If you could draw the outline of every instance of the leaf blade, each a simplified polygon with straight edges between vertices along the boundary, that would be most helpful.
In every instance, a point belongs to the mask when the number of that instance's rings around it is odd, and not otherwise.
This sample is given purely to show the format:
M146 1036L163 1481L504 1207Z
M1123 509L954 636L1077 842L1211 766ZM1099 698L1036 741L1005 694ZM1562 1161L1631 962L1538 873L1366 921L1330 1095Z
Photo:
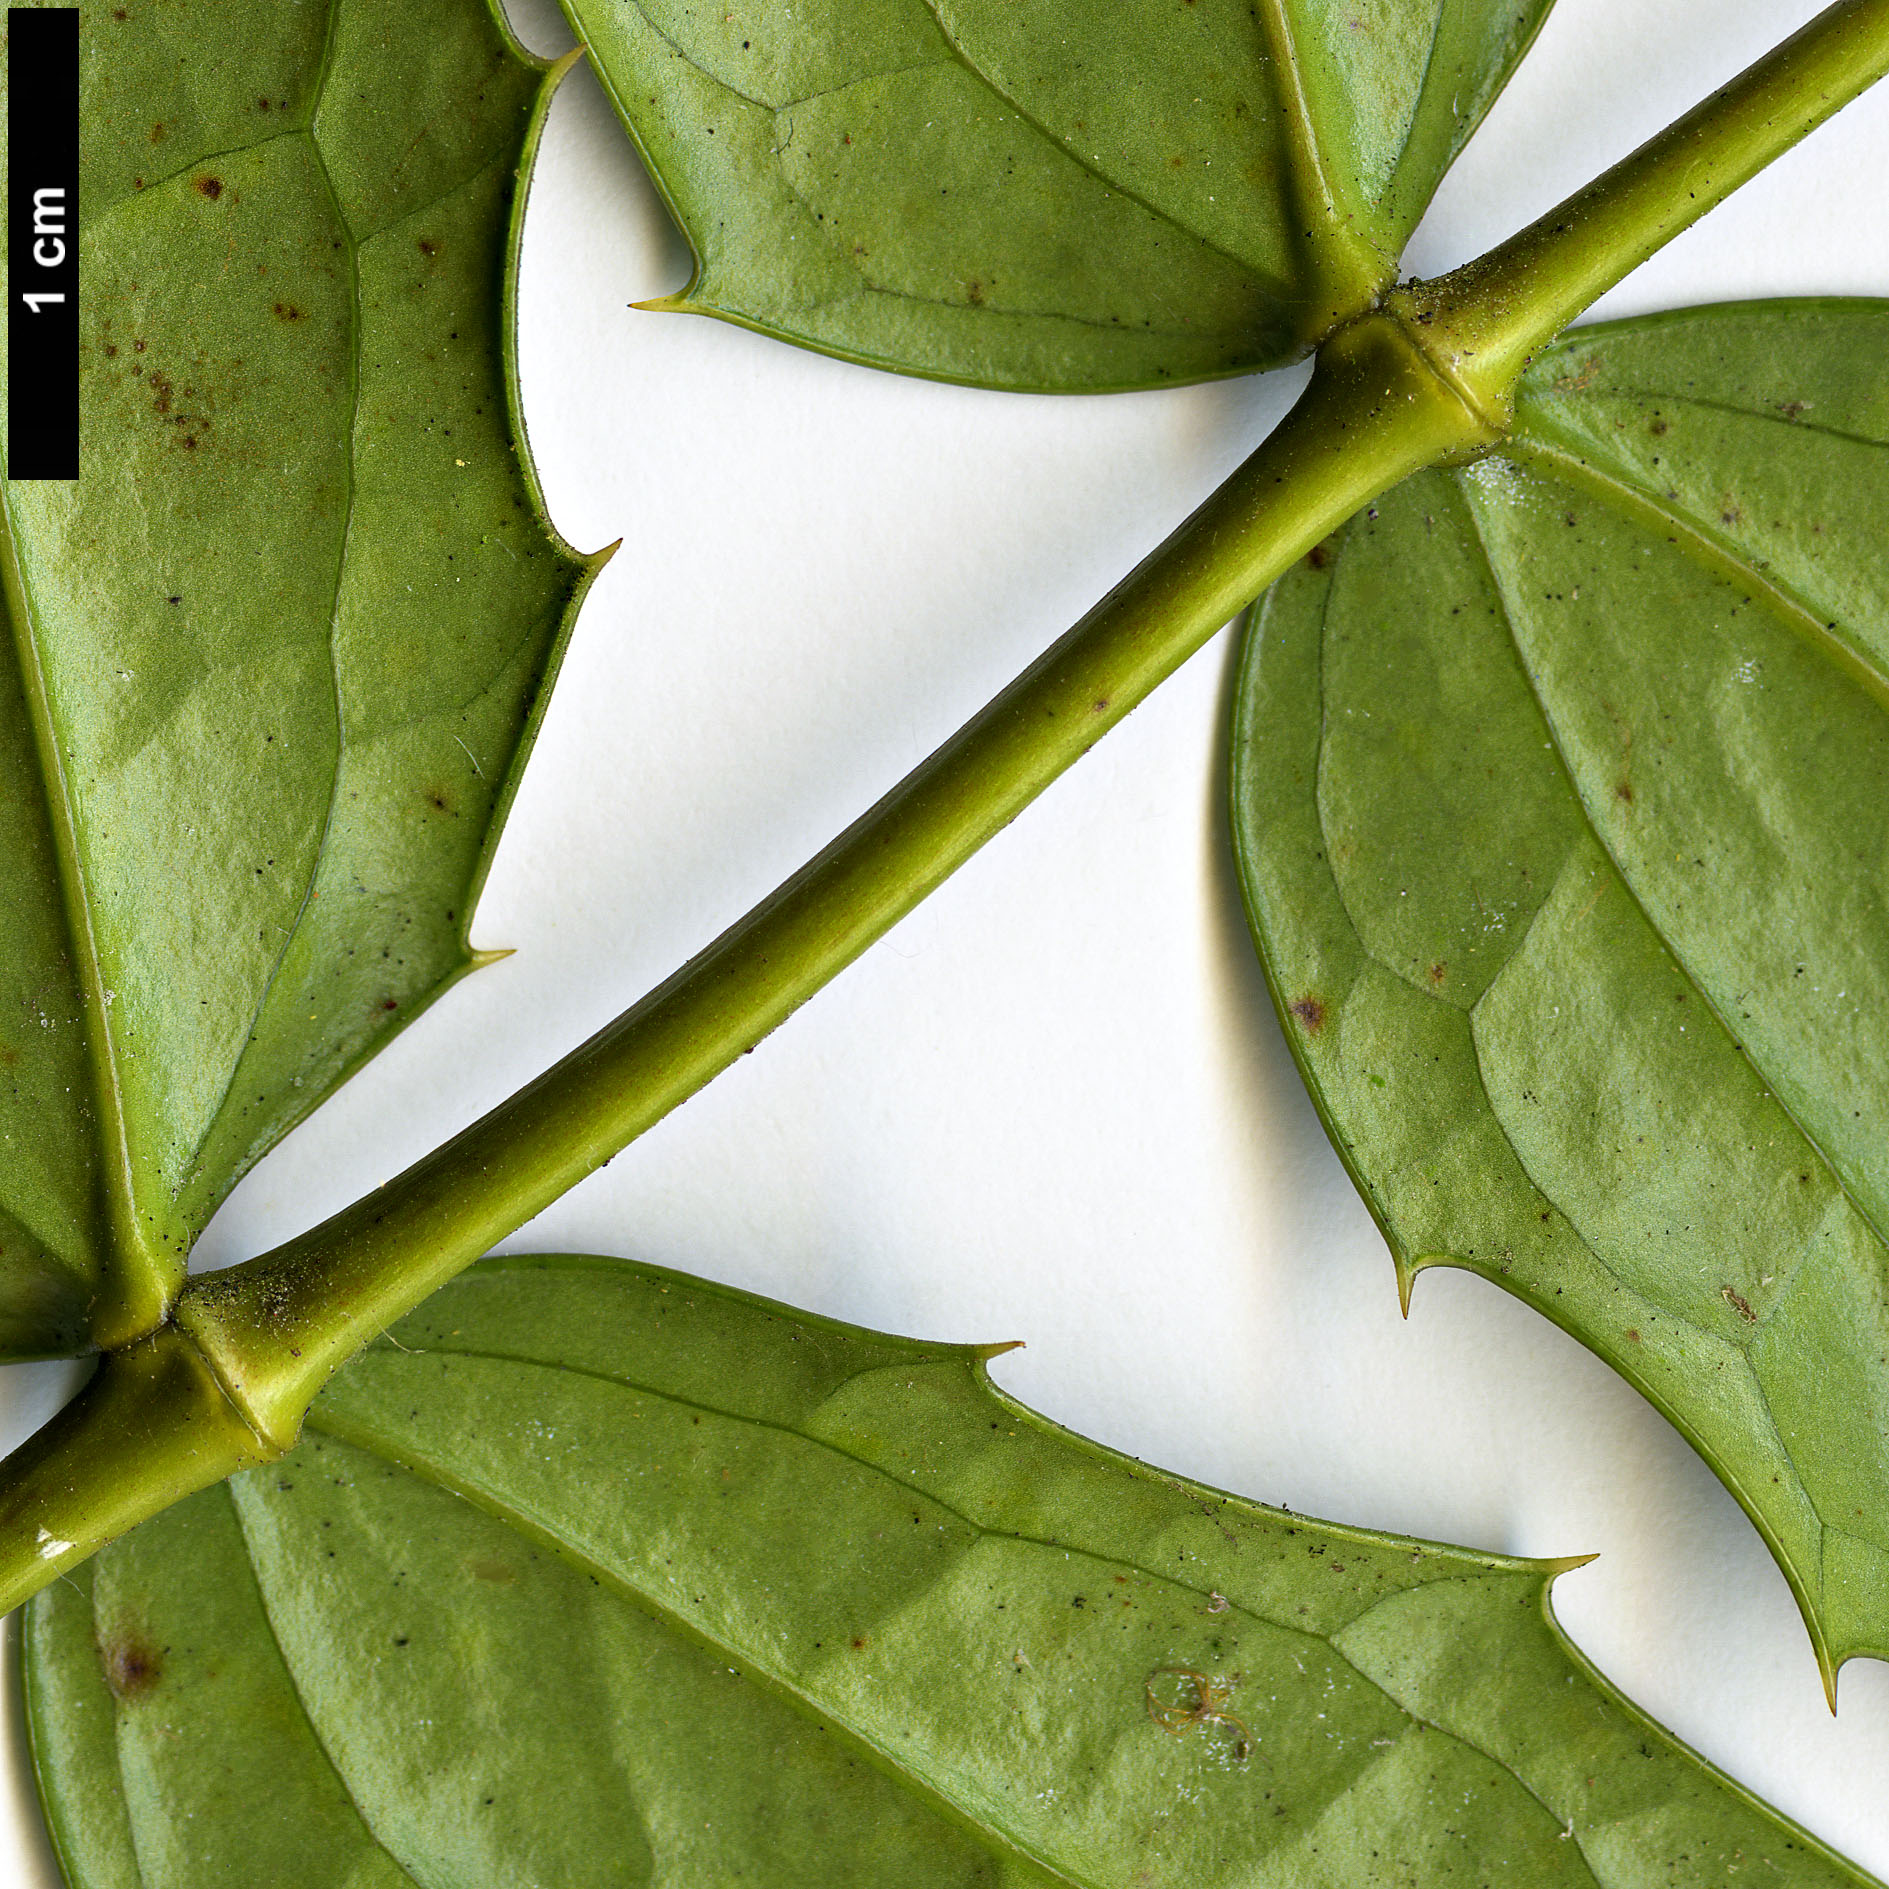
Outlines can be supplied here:
M498 1882L555 1866L560 1881L689 1880L746 1866L765 1882L1375 1881L1394 1856L1397 1881L1654 1882L1682 1843L1701 1882L1744 1868L1780 1884L1863 1880L1686 1754L1609 1691L1561 1640L1545 1607L1552 1568L1305 1521L1144 1469L1062 1433L989 1387L981 1351L887 1339L628 1262L549 1257L485 1262L335 1381L299 1454L215 1497L239 1523L271 1627L322 1742L383 1845L417 1881ZM123 1621L182 1608L205 1558L167 1515L100 1560L115 1600L100 1639L119 1647ZM137 1715L175 1727L214 1704L184 1684L114 1701L119 1727L181 1779L190 1741L136 1731ZM39 1656L35 1685L95 1713L112 1666L72 1635ZM594 1807L609 1859L533 1815L538 1744L580 1826ZM196 1798L176 1788L137 1795L133 1816L183 1823ZM480 1736L480 1714L516 1711L545 1737ZM763 1831L720 1798L772 1794Z
M1881 403L1861 366L1884 332L1880 303L1739 304L1575 331L1529 373L1510 460L1405 487L1272 595L1244 680L1239 829L1248 902L1296 1057L1394 1252L1404 1282L1427 1263L1467 1264L1552 1316L1644 1391L1692 1440L1760 1525L1797 1593L1825 1672L1889 1644L1878 1594L1889 1489L1880 1443L1883 1267L1876 991L1889 944L1870 865L1883 752L1881 553L1860 522L1882 503ZM1451 678L1470 660L1502 673L1500 700ZM1294 760L1269 780L1265 747L1281 740Z
M61 1229L26 1260L38 1289L99 1300L107 1335L161 1313L195 1233L241 1173L388 1036L476 961L468 942L471 908L579 596L595 568L550 533L511 442L502 269L517 201L512 174L535 136L546 81L485 6L457 0L423 28L338 1L272 36L232 8L210 84L190 56L220 22L195 15L186 34L147 8L88 39L82 249L93 288L81 354L89 469L75 487L9 487L13 622L30 728L9 733L9 768L27 800L32 775L50 783L52 817L7 852L10 886L47 936L62 911L60 1014L82 1012L93 1065L79 1085L70 1048L47 1045L36 1088L73 1086L98 1153L75 1159L73 1122L37 1116L25 1088L3 1098L13 1218ZM72 1314L24 1320L14 1350L69 1349L84 1338ZM87 1205L55 1215L54 1169Z
M851 360L946 380L1048 391L1109 391L1254 371L1295 357L1394 278L1397 256L1440 177L1546 17L1548 0L1515 8L1478 0L1384 0L1329 32L1324 10L1276 0L1256 9L1232 0L1036 0L1027 9L986 0L889 0L707 15L669 0L572 0L567 8L611 98L696 252L696 278L665 306L712 314ZM1403 89L1399 134L1384 142L1381 93ZM1380 81L1358 105L1360 71L1373 63Z

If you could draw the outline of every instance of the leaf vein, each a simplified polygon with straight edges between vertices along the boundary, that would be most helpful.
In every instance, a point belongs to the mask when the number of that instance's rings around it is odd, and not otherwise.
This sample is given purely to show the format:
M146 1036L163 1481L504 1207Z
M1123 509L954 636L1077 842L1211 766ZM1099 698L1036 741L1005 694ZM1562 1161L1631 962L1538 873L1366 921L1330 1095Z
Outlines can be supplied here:
M334 704L335 744L328 798L301 899L266 974L244 1033L244 1048L237 1053L201 1136L183 1167L179 1192L198 1177L202 1156L234 1093L246 1056L305 919L319 883L339 803L340 783L348 743L341 698L339 654L340 604L354 522L356 491L356 458L361 410L361 362L363 327L360 276L360 246L351 227L315 128L332 70L339 30L340 0L331 0L321 62L312 91L311 122L305 133L315 169L330 203L343 246L349 281L349 447L345 469L341 533L332 585L328 632L328 673Z
M225 1483L221 1490L231 1509L242 1544L259 1611L297 1707L311 1739L368 1838L401 1876L416 1889L421 1886L378 1833L355 1791L323 1737L294 1668L289 1659L262 1583L243 1505L233 1483Z
M1285 289L1254 262L1230 250L1170 212L1163 211L1128 184L1098 168L1099 159L1085 158L1077 148L1041 121L993 77L978 67L950 30L938 10L937 0L923 0L958 64L1042 138L1069 157L1083 172L1144 210L1148 214L1261 282L1276 296L1284 296Z

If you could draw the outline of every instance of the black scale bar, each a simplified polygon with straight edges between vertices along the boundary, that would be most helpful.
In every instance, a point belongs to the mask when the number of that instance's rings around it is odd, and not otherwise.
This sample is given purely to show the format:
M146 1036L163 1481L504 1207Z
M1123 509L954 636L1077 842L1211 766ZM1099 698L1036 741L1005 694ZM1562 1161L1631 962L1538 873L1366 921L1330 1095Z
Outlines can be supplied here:
M79 474L78 318L79 8L8 7L7 155L8 161L7 479L14 480L71 480Z

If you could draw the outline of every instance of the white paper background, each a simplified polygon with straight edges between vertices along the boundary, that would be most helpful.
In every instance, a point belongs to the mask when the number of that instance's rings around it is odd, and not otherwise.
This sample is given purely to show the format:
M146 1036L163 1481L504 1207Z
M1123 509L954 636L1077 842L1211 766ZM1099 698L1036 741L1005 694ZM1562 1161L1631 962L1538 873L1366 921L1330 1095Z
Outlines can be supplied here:
M1601 1553L1555 1589L1565 1626L1617 1684L1697 1748L1867 1866L1889 1875L1889 1668L1853 1663L1833 1722L1786 1586L1732 1499L1655 1413L1570 1339L1477 1279L1428 1273L1403 1323L1388 1259L1300 1090L1246 941L1226 853L1220 744L1230 647L1223 636L884 943L749 1058L509 1244L632 1254L885 1329L948 1339L1029 1341L995 1368L1005 1388L1084 1434L1211 1483L1318 1515L1523 1554ZM433 1009L239 1189L203 1243L209 1264L256 1253L385 1179L591 1032L731 921L878 796L1122 574L1229 471L1292 399L1302 374L1145 395L1063 400L980 393L870 373L701 319L631 313L626 304L680 287L688 259L586 72L556 101L527 225L521 355L527 417L552 512L573 543L625 542L590 597L477 921L477 942L518 949ZM1419 233L1408 265L1431 275L1490 245L1640 141L1817 10L1805 0L1565 0ZM1851 109L1607 298L1611 315L1717 298L1800 292L1889 293L1889 88ZM54 1884L17 1754L0 1880ZM23 1433L61 1393L68 1367L26 1367L0 1382L0 1415ZM517 12L540 50L569 44L548 3Z

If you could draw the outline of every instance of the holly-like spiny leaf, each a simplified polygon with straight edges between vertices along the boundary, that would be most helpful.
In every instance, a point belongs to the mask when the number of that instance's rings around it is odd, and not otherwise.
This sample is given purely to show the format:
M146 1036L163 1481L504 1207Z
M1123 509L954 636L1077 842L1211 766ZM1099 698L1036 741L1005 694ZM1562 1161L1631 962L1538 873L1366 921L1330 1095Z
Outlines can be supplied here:
M470 965L470 910L587 566L550 537L511 438L502 281L517 173L546 81L481 0L399 9L357 0L267 10L218 0L147 0L86 10L82 42L83 475L76 483L8 484L1 516L9 642L0 692L0 1354L81 1347L95 1295L163 1303L194 1235L237 1177L348 1072Z
M447 1287L334 1381L294 1454L168 1511L32 1602L26 1652L32 1737L51 1826L74 1889L258 1883L442 1886L750 1882L763 1885L1401 1885L1857 1885L1865 1879L1689 1754L1613 1692L1561 1638L1547 1606L1553 1568L1311 1522L1161 1474L1067 1435L992 1389L980 1350L887 1339L625 1261L537 1256L487 1262Z
M875 366L982 385L1065 391L1160 385L1270 367L1294 358L1395 279L1398 256L1440 179L1531 41L1552 0L1377 0L1336 8L1317 0L739 0L565 0L612 99L693 244L699 267L686 292L669 302Z
M1335 1141L1389 1237L1402 1279L1439 1262L1475 1269L1547 1313L1634 1382L1689 1436L1760 1525L1798 1594L1827 1674L1858 1652L1889 1656L1889 734L1889 401L1881 373L1889 305L1790 301L1682 312L1575 331L1529 371L1503 457L1413 480L1377 504L1275 587L1251 625L1236 741L1236 831L1249 907L1289 1038Z

